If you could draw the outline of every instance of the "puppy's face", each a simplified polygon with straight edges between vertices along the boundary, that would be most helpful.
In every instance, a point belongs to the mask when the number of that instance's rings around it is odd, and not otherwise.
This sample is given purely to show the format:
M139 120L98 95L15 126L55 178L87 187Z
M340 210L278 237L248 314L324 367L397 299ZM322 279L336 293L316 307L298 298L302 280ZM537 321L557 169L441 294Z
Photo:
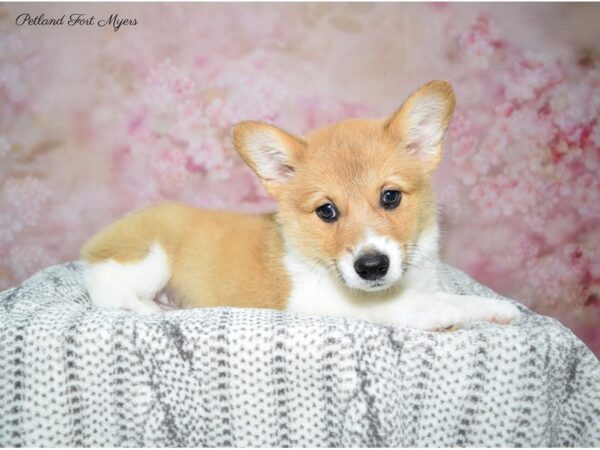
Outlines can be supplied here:
M322 128L304 138L298 138L270 125L257 122L243 122L234 128L234 139L236 147L244 159L258 174L266 188L279 202L279 218L286 240L309 260L332 271L350 288L373 291L389 288L400 280L406 268L429 251L416 245L428 233L435 233L436 220L430 176L440 160L441 142L454 108L454 94L448 82L431 82L412 94L399 110L386 120L352 119Z

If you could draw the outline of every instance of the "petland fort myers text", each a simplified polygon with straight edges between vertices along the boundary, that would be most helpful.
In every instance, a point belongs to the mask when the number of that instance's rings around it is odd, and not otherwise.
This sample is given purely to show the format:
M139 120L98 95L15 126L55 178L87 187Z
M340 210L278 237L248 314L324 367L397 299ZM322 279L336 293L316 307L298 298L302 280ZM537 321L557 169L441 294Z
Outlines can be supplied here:
M83 13L64 14L59 17L46 17L44 13L37 15L32 15L28 13L22 13L16 17L15 22L17 26L65 26L78 27L83 26L112 27L115 32L124 26L134 26L138 24L137 18L121 18L116 12L107 17L98 18L93 15L90 16Z

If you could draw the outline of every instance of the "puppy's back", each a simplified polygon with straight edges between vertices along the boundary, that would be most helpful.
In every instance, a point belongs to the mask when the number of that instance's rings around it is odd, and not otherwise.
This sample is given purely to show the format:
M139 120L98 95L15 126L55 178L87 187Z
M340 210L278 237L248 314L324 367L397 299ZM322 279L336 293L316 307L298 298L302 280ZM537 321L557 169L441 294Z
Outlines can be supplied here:
M133 212L106 227L85 243L81 252L83 259L90 263L95 263L111 259L122 263L127 262L135 262L145 257L154 242L158 242L168 254L174 254L179 246L182 238L191 225L194 213L193 209L184 205L173 203L166 203Z

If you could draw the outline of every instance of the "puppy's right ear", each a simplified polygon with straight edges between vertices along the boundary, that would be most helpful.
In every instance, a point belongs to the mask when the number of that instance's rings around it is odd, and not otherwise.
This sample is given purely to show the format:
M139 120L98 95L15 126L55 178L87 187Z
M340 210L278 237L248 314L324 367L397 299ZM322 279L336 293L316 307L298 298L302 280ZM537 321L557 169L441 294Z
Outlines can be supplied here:
M258 175L267 191L276 197L287 182L291 179L306 147L306 143L302 139L292 135L276 127L266 123L254 121L245 121L233 126L233 139L235 147L243 159Z

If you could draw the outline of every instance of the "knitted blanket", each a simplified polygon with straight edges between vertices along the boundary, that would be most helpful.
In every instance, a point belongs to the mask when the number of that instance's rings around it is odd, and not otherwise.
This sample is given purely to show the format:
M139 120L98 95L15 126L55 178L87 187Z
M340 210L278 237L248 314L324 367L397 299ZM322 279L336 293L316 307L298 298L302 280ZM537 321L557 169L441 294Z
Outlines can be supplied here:
M525 446L600 446L600 363L572 333L555 320L528 312L514 325L477 324L455 332L428 332L384 326L351 319L304 316L267 310L217 309L179 310L160 316L143 316L119 310L104 310L92 306L82 283L80 262L47 268L16 287L0 294L0 446ZM498 296L455 269L440 265L441 278L448 292Z

